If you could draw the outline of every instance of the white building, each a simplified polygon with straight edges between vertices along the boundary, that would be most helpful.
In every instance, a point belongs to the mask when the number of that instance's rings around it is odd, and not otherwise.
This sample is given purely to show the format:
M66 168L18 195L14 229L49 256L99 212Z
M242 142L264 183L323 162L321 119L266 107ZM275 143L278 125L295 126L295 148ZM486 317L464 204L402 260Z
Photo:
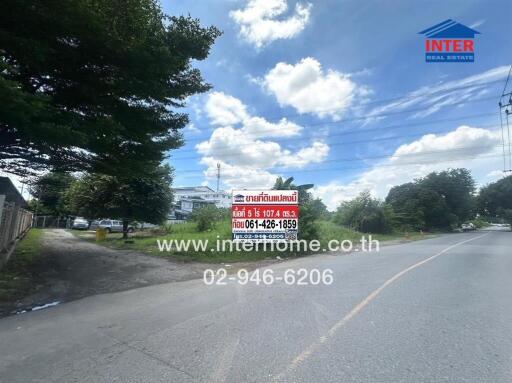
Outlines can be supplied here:
M177 203L183 200L197 199L201 199L207 202L214 203L216 207L221 208L227 208L231 207L231 195L224 191L220 191L216 192L207 186L196 186L194 187L187 187L175 188L173 189L174 197L174 202Z

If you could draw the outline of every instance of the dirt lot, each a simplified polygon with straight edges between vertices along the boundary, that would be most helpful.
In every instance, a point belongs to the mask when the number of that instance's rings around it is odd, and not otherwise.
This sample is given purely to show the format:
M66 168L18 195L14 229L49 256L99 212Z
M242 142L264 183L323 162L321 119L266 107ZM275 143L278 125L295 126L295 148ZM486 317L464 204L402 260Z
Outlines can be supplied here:
M78 238L72 234L62 229L50 229L44 231L41 239L42 243L40 260L37 264L35 285L32 293L13 302L0 302L0 316L15 314L39 306L78 299L86 296L130 289L156 284L202 278L204 269L224 267L220 264L212 265L201 263L186 263L153 257L130 251L113 250ZM273 261L266 261L257 263L237 264L236 267L254 268Z

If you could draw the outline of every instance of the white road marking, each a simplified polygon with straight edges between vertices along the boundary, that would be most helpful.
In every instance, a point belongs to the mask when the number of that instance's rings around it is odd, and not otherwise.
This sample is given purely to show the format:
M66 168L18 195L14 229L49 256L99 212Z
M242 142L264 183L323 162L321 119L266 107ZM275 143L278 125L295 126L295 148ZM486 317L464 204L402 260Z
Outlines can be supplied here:
M458 242L427 258L412 265L397 273L387 280L380 286L374 290L365 298L355 306L352 309L349 313L331 327L327 333L323 335L315 342L310 345L303 351L293 359L283 372L275 376L272 380L273 382L277 382L293 371L302 363L306 360L326 342L331 338L348 322L353 318L365 307L379 295L384 289L392 284L407 273L423 265L444 254L454 248L458 246L486 236L490 233L488 233L459 242Z

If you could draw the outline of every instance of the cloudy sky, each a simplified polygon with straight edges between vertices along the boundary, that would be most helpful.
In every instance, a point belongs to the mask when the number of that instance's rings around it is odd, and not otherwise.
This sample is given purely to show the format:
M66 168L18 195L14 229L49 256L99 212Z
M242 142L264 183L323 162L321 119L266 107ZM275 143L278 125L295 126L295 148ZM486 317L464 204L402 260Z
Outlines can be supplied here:
M215 187L216 164L221 163L221 189L270 187L277 176L294 176L298 183L315 183L314 191L330 208L366 189L383 199L390 187L434 171L452 167L468 167L481 185L502 176L503 162L497 103L511 63L512 42L509 29L512 1L357 1L229 0L175 1L163 0L164 12L172 15L189 14L200 19L204 25L215 25L224 32L213 48L210 57L197 65L213 88L211 92L190 98L187 108L191 122L184 131L186 146L172 153L169 161L175 168L175 186L206 184ZM418 32L449 18L456 20L481 32L475 39L475 63L424 63L424 39Z

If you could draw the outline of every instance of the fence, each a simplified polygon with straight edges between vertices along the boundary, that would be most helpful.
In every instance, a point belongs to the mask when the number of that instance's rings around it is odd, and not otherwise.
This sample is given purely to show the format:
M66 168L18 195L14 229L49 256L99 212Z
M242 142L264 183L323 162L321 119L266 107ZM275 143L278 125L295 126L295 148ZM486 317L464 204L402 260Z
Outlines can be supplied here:
M44 215L38 215L33 217L32 227L39 228L71 228L73 222L73 218L69 217L64 217Z
M33 216L31 212L23 209L11 202L5 202L5 196L0 194L0 255L1 253L0 261L0 265L7 261L14 248L17 240L22 237L27 230L31 227Z

